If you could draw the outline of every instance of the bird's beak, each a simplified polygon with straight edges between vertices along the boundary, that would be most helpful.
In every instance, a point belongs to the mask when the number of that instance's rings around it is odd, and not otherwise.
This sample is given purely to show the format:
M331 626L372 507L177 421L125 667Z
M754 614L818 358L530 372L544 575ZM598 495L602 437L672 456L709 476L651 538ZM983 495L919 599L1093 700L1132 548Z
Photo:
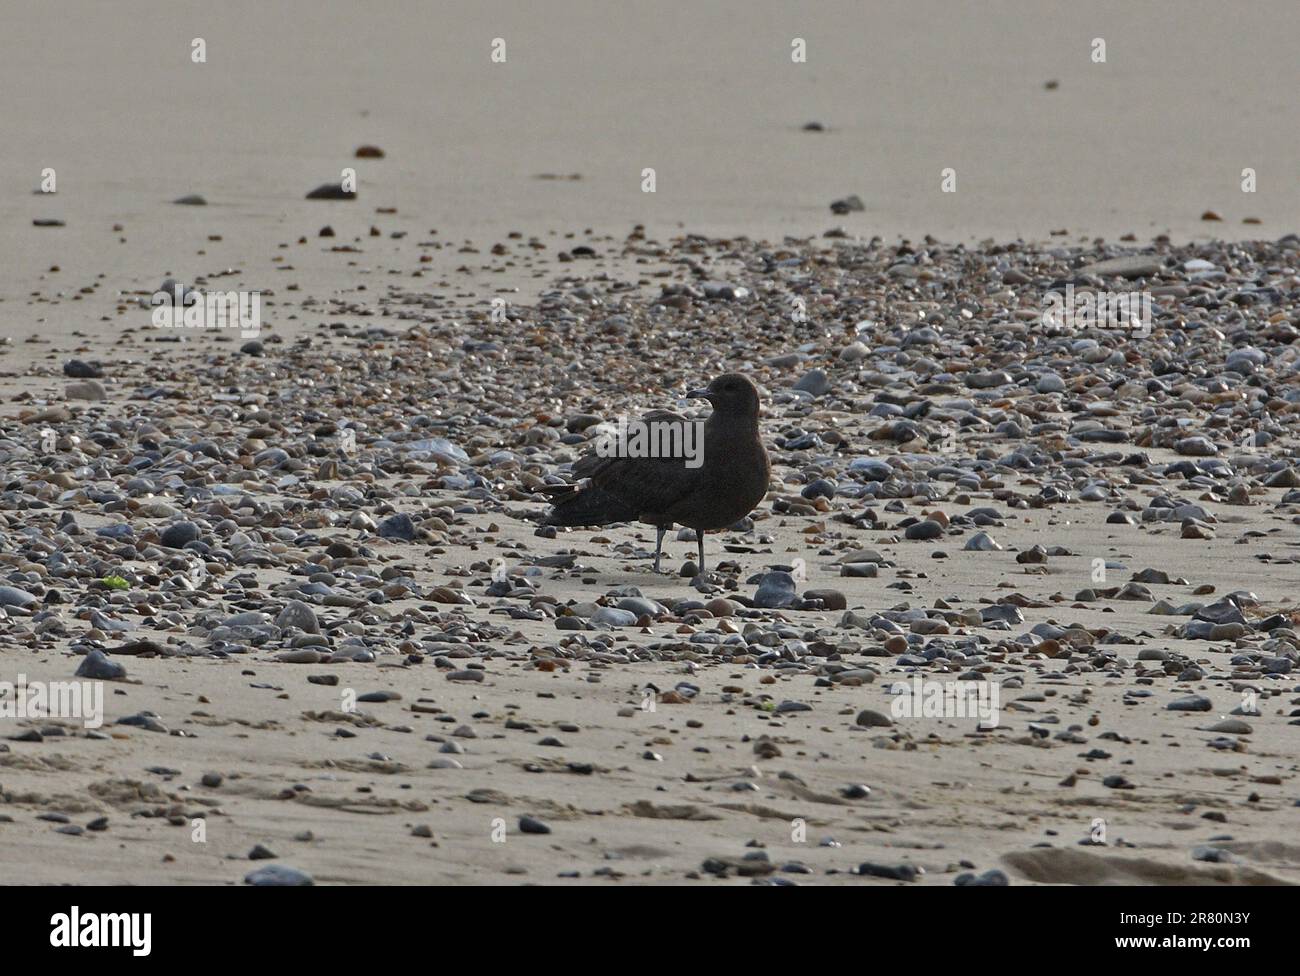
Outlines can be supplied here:
M706 388L701 389L691 390L685 394L685 398L699 398L712 400L712 392Z

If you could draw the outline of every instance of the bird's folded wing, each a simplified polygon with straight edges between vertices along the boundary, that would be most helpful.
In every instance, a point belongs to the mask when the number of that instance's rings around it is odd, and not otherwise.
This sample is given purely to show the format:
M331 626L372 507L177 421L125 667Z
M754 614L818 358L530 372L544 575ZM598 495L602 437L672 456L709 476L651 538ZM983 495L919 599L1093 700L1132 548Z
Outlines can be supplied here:
M590 479L593 484L617 497L640 513L652 514L665 513L674 505L700 488L702 481L703 422L689 420L669 411L654 411L641 418L640 430L629 429L626 438L611 437L603 451L593 451L575 463L573 470L576 475ZM643 456L649 452L661 456Z

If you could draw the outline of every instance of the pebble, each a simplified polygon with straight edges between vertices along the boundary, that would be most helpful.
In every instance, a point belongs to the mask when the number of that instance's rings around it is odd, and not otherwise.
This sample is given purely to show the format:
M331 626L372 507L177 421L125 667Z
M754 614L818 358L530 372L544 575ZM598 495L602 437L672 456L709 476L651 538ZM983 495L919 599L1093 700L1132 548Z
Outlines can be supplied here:
M934 540L944 536L944 528L938 521L931 519L916 522L908 526L905 531L905 538L912 540Z
M779 609L787 607L794 603L797 598L796 585L791 573L783 571L774 571L763 574L758 583L758 587L753 598L753 605L765 609Z
M857 715L855 721L856 725L864 727L891 727L895 724L890 717L878 711L871 709L863 709Z
M95 680L106 680L119 681L126 679L127 673L125 666L111 659L101 651L97 649L90 649L76 670L75 676Z
M542 821L531 816L520 816L518 823L519 830L523 833L530 834L551 834L551 827Z
M253 886L310 886L315 884L314 880L311 875L306 872L284 864L277 863L264 866L248 873L244 878L244 883Z
M277 615L275 619L275 625L282 629L295 628L307 634L320 634L321 630L319 621L314 610L304 602L297 600L290 600Z
M163 529L159 538L161 544L169 548L179 549L191 542L197 541L201 536L201 532L197 525L188 521L181 521L172 524Z

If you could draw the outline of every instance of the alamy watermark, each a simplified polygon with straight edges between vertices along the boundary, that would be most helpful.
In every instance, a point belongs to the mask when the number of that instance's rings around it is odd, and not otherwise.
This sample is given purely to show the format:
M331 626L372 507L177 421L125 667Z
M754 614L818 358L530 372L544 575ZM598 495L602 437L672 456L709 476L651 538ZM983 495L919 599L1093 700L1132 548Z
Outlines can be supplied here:
M176 283L170 290L161 289L153 294L150 300L153 325L158 328L219 329L236 328L243 338L255 338L261 332L261 293L257 291L225 291L201 292Z
M95 680L57 682L28 681L25 674L19 673L16 682L0 681L0 719L26 719L63 718L80 719L86 729L98 729L104 722L103 682Z
M687 468L699 468L703 462L703 424L695 421L630 419L625 415L620 415L615 430L604 433L596 440L595 455L604 458L681 458Z
M890 689L894 697L891 703L891 712L894 718L976 718L981 728L995 728L999 725L1000 685L992 682L957 680L945 681L929 680L914 674L910 683L895 682Z
M1142 337L1150 335L1152 318L1152 295L1148 292L1115 292L1086 289L1076 292L1074 284L1066 284L1064 293L1053 291L1048 294L1041 320L1044 327L1074 330L1097 329L1125 330Z
M131 949L134 957L150 956L152 913L107 913L81 912L79 906L73 905L69 911L51 915L49 943L53 947L83 948L88 947L118 947Z

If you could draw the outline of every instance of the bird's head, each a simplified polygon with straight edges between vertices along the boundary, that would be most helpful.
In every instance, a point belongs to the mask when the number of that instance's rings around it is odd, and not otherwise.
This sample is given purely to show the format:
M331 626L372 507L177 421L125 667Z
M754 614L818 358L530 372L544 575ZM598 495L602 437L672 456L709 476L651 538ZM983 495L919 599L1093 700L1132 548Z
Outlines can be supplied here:
M757 388L749 378L740 373L728 373L716 377L706 388L689 391L686 396L690 398L701 398L709 400L716 412L745 416L757 417L759 410L759 396Z

